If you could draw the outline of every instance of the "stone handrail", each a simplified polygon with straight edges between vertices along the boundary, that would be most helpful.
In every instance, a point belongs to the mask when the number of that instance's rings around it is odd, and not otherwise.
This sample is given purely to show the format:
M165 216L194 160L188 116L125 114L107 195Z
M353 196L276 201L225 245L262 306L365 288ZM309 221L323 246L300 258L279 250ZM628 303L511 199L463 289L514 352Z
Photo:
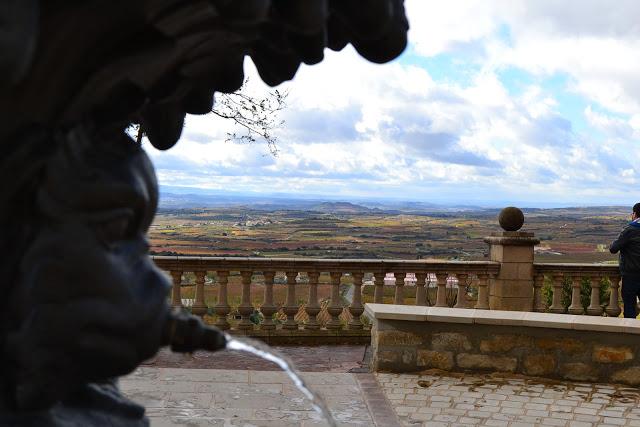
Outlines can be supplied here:
M620 279L619 265L613 264L547 263L534 263L534 297L533 310L539 312L564 313L566 309L569 314L585 314L595 316L601 316L605 314L612 317L618 317L621 313L619 297ZM542 300L542 289L544 285L545 276L550 278L552 285L552 304L547 308ZM590 287L590 305L585 309L581 302L581 289L584 279L589 279ZM610 285L609 301L605 308L600 300L601 281L605 278L609 279ZM571 281L571 303L567 309L562 303L563 285L567 279Z
M241 302L237 309L241 318L236 327L240 330L254 330L250 317L255 311L251 298L251 285L253 272L261 272L264 277L264 298L260 310L265 319L258 325L261 330L273 330L277 327L272 318L281 309L286 318L282 325L282 329L297 330L301 326L295 315L301 310L296 301L296 277L303 272L309 277L309 293L304 309L309 319L302 324L303 329L316 330L322 327L318 319L321 308L318 298L318 279L321 273L330 273L331 301L326 309L330 318L324 326L330 330L339 330L343 328L339 318L344 309L339 289L343 274L348 273L353 277L353 300L347 308L351 318L346 328L355 330L364 328L360 318L364 311L361 296L364 273L374 273L374 301L382 304L385 273L393 273L395 277L394 304L404 304L406 273L414 273L416 281L416 305L427 305L428 280L435 278L437 289L435 306L447 307L446 288L448 284L458 283L466 286L458 286L456 308L466 308L468 304L466 297L467 283L470 278L477 278L478 288L478 301L474 308L488 310L488 280L498 273L500 266L498 262L470 261L397 260L270 258L216 257L152 256L153 261L162 269L170 273L173 281L172 306L182 307L181 289L183 272L195 273L195 300L191 308L193 314L204 315L208 309L204 297L205 275L209 272L216 272L218 279L218 302L213 309L218 317L216 325L223 330L231 328L228 317L231 311L228 298L228 280L230 272L239 272L242 280ZM286 301L282 307L274 305L273 295L274 279L277 272L284 272L287 279Z

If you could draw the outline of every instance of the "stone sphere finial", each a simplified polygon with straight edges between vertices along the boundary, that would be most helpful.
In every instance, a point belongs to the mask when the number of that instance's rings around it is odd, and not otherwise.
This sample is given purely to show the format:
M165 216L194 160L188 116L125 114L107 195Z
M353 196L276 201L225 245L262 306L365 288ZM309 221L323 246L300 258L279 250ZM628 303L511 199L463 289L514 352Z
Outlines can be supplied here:
M524 216L523 211L516 207L507 207L502 209L499 215L498 220L501 227L506 231L518 231L523 226L524 222Z

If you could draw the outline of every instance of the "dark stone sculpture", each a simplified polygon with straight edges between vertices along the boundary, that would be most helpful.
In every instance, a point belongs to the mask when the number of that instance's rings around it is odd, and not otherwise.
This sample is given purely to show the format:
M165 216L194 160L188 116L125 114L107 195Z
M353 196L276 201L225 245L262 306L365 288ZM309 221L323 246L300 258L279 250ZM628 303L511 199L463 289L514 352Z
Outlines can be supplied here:
M2 290L0 352L0 424L26 426L147 425L144 409L119 395L114 378L127 373L165 344L177 351L224 348L225 338L214 329L203 327L198 319L170 313L167 303L168 281L147 257L148 245L144 237L156 211L158 190L153 167L142 149L124 131L134 122L142 125L155 148L168 149L178 141L186 114L205 114L211 110L214 92L233 92L242 86L244 57L250 56L266 84L275 85L292 78L301 62L312 64L322 61L325 46L338 51L350 42L365 59L380 63L393 59L404 50L408 26L401 0L5 0L0 3L0 167L0 243Z

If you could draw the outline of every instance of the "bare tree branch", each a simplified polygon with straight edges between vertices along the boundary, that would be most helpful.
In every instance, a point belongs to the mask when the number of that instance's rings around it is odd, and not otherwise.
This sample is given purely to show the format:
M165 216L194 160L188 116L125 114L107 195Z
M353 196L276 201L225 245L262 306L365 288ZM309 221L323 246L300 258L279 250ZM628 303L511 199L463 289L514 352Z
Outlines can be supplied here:
M269 92L262 98L255 98L243 92L247 85L249 79L246 79L241 89L232 93L216 93L212 113L220 118L232 120L235 124L243 128L243 132L233 132L227 133L226 142L255 143L259 138L265 141L271 154L277 156L278 152L277 143L277 138L272 132L285 124L284 120L277 121L279 112L285 109L288 92L276 90ZM132 125L129 132L136 135L136 140L139 145L144 135L144 129L139 125Z
M286 99L289 93L276 90L269 92L264 98L255 98L243 92L243 88L247 86L248 79L239 91L229 94L217 93L212 112L219 117L232 120L238 125L244 129L244 133L227 132L227 141L232 141L248 143L253 143L260 137L266 142L272 155L278 155L277 139L271 132L282 126L284 121L277 121L278 113L286 108Z

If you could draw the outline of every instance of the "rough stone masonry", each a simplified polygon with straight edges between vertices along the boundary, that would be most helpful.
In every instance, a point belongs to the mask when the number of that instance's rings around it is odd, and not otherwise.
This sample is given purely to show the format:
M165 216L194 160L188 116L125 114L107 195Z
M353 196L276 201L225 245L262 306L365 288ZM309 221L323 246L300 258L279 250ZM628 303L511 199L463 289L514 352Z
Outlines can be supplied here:
M640 385L640 342L635 334L620 332L584 331L569 329L522 326L489 325L376 319L372 331L373 366L376 371L407 372L437 369L448 371L496 371L567 380L622 383L630 385Z

